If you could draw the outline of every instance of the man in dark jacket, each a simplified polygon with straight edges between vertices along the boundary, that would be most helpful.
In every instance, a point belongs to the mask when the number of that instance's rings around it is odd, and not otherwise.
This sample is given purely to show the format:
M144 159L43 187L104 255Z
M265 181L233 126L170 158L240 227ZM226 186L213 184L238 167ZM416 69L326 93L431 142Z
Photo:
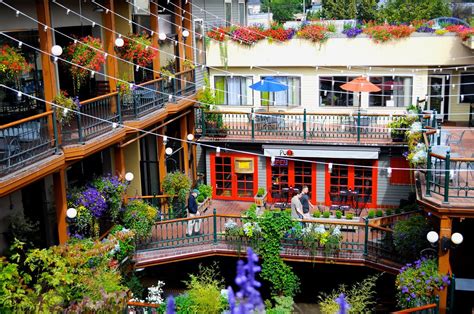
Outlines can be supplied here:
M197 189L193 189L189 197L188 202L188 217L191 218L195 217L200 215L196 198L198 196L199 192ZM186 236L191 236L193 235L193 231L197 234L199 233L200 227L200 220L193 219L188 221L187 230Z

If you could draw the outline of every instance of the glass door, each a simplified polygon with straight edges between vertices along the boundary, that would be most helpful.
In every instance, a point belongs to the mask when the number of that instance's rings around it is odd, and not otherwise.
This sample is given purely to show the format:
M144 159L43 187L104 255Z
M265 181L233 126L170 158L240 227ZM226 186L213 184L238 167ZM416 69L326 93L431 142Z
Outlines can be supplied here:
M336 203L340 201L340 197L341 191L347 191L349 188L349 166L344 166L334 165L331 172L330 177L330 187L329 196L331 203L336 202Z
M295 186L301 193L303 186L308 186L309 190L308 195L310 200L312 200L313 192L313 186L312 163L305 162L299 161L294 161L294 180Z
M258 178L256 166L256 157L240 154L226 154L221 156L211 155L211 184L214 188L214 196L219 199L240 200L251 201L257 192Z
M354 177L353 190L358 193L356 200L359 206L360 206L372 203L372 183L373 185L372 176L372 168L358 167L354 167Z
M435 110L440 115L438 116L442 121L444 112L445 80L445 76L433 76L435 75L429 77L429 97L428 102L430 110Z
M233 182L232 173L232 157L219 157L215 156L215 190L216 196L225 197L232 197Z

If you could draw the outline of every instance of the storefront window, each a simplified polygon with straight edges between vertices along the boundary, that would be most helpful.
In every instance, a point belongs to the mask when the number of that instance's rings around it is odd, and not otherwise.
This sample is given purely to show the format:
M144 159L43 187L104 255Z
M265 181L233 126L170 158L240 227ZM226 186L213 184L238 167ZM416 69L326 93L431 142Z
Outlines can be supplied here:
M378 92L374 92L369 94L369 106L396 107L405 107L409 106L412 102L412 93L413 77L405 77L393 76L387 77L384 76L380 77L371 77L369 81L378 86L381 90Z
M313 185L312 164L307 162L298 161L294 161L294 167L295 187L301 190L303 186L308 186L309 190L309 196L311 200L313 193Z
M320 77L319 81L320 93L320 106L358 106L358 99L357 94L346 91L341 88L341 84L342 85L356 78L357 77L335 76L328 77ZM353 96L356 95L356 97Z
M215 183L216 191L216 196L232 196L232 171L231 157L215 157L215 177L216 185Z

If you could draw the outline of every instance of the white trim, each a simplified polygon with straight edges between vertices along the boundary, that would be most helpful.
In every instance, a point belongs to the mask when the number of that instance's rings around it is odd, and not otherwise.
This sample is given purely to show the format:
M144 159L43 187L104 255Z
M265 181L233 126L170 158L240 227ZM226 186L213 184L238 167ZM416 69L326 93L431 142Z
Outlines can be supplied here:
M339 159L360 159L377 160L379 157L380 149L378 148L345 147L319 146L289 146L263 145L264 155L271 157L271 156L280 157L278 156L292 157L318 158ZM288 149L292 151L293 155L289 156L287 153Z

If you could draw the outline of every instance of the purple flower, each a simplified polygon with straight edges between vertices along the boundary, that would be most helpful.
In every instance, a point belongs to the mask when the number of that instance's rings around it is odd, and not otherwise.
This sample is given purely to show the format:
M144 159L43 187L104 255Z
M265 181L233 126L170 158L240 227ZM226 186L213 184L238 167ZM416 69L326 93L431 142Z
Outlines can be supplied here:
M412 292L411 294L410 292L410 296L413 298L417 297L416 296L416 294Z
M176 313L175 308L175 302L173 296L170 296L167 300L166 314L174 314Z
M337 299L336 297L336 302L339 306L339 314L346 314L348 309L350 308L350 306L348 302L346 301L345 296L342 292Z
M88 209L94 217L99 218L103 216L106 211L108 207L105 199L102 195L97 189L93 187L88 187L85 191L81 193L81 195L78 200L78 204L76 205L81 205Z
M409 301L412 299L409 297L407 297L406 300Z
M416 31L416 32L425 33L432 33L436 31L433 28L425 26L423 26L419 27Z
M354 28L349 28L343 31L342 33L347 34L345 35L349 38L354 38L360 34L362 33L362 31L361 29L357 27L352 27Z
M229 292L229 296L230 314L243 314L247 313L260 312L264 310L264 305L260 293L256 288L260 288L261 283L255 280L255 274L261 270L261 267L255 264L258 260L258 256L253 252L251 248L248 247L247 264L240 260L237 262L237 275L234 282L239 286L240 290L235 295L231 287L228 288Z
M426 284L430 284L431 282L430 278L429 280L428 278L425 282Z
M426 274L423 270L421 273L422 276L425 276Z
M449 276L448 275L444 275L442 278L442 280L443 284L448 285L450 284Z
M407 293L409 291L408 287L404 286L402 288L402 293Z
M80 108L80 101L78 96L75 96L73 100L73 101L77 108Z

